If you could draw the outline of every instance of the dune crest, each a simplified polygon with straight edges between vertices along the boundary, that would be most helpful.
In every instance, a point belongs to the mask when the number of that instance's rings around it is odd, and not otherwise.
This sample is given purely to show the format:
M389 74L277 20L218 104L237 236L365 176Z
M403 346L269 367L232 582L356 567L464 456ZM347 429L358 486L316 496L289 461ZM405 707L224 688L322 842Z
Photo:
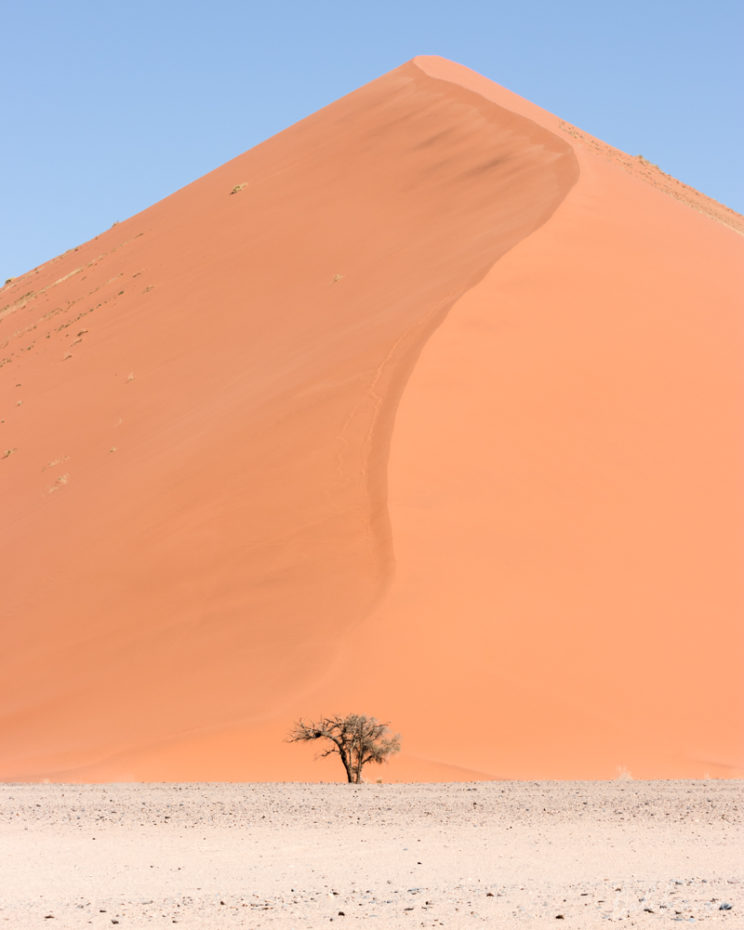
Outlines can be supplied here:
M0 291L3 506L7 649L1 661L0 776L6 779L333 779L339 773L281 740L295 716L357 709L390 720L404 734L404 751L383 775L404 780L485 777L611 777L624 766L640 776L677 775L736 774L743 763L735 735L742 719L739 687L715 671L715 657L740 645L742 498L735 425L740 417L741 241L736 234L628 173L617 161L566 134L560 120L452 62L424 56L365 86L82 246L15 280Z
M12 462L19 523L51 582L34 591L22 571L17 588L18 636L5 727L13 735L8 772L13 777L65 771L193 729L261 717L308 685L342 633L364 618L390 582L393 558L386 502L387 453L395 406L420 348L455 300L485 274L495 260L549 217L577 177L571 148L555 135L466 89L439 85L410 63L281 134L63 259L15 282L8 305L16 330L6 376L22 378L23 403L8 428L19 451ZM9 561L29 558L9 535ZM45 410L37 398L52 390L55 405ZM27 358L17 343L33 338Z

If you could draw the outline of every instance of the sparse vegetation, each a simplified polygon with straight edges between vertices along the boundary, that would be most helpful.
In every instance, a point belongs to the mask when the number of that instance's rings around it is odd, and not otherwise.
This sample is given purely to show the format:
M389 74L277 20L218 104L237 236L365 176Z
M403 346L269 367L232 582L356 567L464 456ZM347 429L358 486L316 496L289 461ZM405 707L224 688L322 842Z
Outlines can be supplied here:
M321 758L337 753L340 757L349 783L361 783L363 767L369 763L382 763L391 755L400 751L400 735L389 735L388 723L380 723L373 717L355 714L345 716L324 717L317 722L305 723L301 718L294 726L288 738L288 742L327 740L331 745L321 754Z
M48 488L48 493L50 494L54 493L68 484L70 477L70 473L66 473L57 477L56 481L52 486Z
M230 192L231 195L235 194L241 191L247 186L245 182L237 185L233 188Z

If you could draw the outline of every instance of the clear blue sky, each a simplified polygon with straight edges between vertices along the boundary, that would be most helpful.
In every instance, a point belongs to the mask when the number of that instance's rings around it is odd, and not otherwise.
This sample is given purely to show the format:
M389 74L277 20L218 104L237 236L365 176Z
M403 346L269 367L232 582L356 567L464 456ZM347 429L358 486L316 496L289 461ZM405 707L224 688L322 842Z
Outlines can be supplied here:
M744 213L744 94L744 3L740 0L626 0L617 4L595 0L451 0L377 0L366 4L297 0L267 4L243 0L125 0L24 0L3 7L0 63L3 140L0 150L0 281L23 272L128 217L329 102L419 54L437 54L459 61L619 148L646 157L681 180Z

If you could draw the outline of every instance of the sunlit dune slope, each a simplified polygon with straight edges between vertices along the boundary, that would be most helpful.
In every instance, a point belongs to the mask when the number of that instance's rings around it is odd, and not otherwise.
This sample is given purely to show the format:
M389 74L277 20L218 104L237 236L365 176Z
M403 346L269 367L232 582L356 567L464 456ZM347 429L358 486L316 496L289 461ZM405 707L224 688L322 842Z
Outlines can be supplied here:
M742 651L742 242L737 215L581 133L485 79L439 58L420 58L361 88L101 236L13 281L0 291L0 427L4 649L0 658L0 777L7 779L278 779L339 777L335 766L281 740L296 716L358 709L391 720L403 734L404 752L382 773L384 778L611 777L624 768L645 776L744 774L742 691L738 673Z

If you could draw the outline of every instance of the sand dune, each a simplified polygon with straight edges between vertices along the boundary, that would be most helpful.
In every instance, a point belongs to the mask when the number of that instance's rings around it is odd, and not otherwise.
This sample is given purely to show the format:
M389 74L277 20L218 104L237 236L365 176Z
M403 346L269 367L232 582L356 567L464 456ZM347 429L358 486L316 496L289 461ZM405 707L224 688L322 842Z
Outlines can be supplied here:
M347 96L106 233L0 289L0 448L5 648L0 663L0 777L12 780L191 780L329 778L339 773L281 739L296 716L358 709L391 720L404 736L404 752L382 774L387 779L612 777L622 768L644 777L742 774L742 526L742 219L637 159L630 159L457 64L420 57Z

